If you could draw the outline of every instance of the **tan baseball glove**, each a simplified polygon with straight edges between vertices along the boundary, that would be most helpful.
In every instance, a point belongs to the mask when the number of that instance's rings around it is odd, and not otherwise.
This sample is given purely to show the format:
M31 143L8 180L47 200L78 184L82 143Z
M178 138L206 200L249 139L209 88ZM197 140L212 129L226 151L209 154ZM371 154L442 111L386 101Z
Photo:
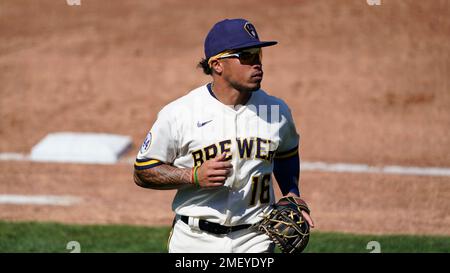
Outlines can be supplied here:
M280 249L284 253L299 253L303 251L309 242L310 229L309 225L303 216L301 212L303 210L309 213L311 213L305 201L297 197L282 197L277 203L273 205L273 209L269 214L265 216L263 220L257 224L257 228L268 235Z

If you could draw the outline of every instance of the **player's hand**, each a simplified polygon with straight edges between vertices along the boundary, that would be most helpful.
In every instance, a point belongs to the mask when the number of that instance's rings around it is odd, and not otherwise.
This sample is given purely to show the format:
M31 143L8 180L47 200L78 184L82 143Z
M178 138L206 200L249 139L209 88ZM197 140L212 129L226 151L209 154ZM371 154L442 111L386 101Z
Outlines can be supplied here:
M308 223L311 228L312 228L316 227L314 226L314 222L311 217L307 212L302 210L302 212L301 210L303 216Z
M229 161L225 161L226 153L222 153L222 154L216 157L205 162L198 168L197 173L198 180L200 187L204 188L211 187L215 187L222 186L227 178L230 174L232 170L233 166Z
M312 228L316 227L314 226L314 222L312 218L308 212L303 210L301 212L303 216L308 223L311 228ZM287 197L291 196L296 198L299 197L299 196L290 192L285 196Z

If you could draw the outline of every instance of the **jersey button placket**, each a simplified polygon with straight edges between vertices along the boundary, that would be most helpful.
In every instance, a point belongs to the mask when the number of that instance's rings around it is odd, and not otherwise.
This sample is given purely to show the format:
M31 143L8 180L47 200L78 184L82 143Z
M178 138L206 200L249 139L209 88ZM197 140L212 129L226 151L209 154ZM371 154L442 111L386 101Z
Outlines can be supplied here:
M232 160L231 162L233 166L233 169L232 174L230 178L231 182L228 189L229 191L227 202L227 211L226 224L230 224L233 206L234 200L233 202L235 183L236 185L236 180L238 177L238 169L237 169L239 158L239 154L237 150L237 145L236 141L237 133L237 125L238 127L237 121L238 117L237 113L233 113L232 118L231 116L232 120L233 126L231 127L233 131L232 134L232 151L231 149L232 156Z

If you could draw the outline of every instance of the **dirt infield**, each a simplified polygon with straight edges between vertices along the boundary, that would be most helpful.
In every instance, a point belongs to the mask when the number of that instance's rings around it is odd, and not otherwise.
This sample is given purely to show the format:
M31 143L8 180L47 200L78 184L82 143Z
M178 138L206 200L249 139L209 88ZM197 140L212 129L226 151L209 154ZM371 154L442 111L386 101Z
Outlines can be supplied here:
M127 156L134 156L161 106L210 80L195 66L202 56L204 36L214 22L224 18L245 17L254 23L262 39L279 40L279 45L264 50L264 90L287 101L291 108L301 137L301 155L303 160L314 161L360 163L379 166L388 165L450 167L450 96L448 78L450 43L449 1L416 1L412 0L382 1L381 6L368 6L365 0L337 1L318 0L242 1L109 1L81 0L81 6L68 6L65 1L6 0L0 2L0 153L29 153L31 148L48 133L62 131L118 133L132 136L134 146ZM305 198L310 201L319 230L373 233L450 234L450 177L403 176L306 172L302 174L302 188ZM132 183L132 165L97 166L3 161L0 165L0 194L59 194L81 196L85 200L79 205L68 207L0 205L0 219L21 220L50 220L80 223L124 223L166 226L171 220L170 202L174 191L151 191L138 188Z

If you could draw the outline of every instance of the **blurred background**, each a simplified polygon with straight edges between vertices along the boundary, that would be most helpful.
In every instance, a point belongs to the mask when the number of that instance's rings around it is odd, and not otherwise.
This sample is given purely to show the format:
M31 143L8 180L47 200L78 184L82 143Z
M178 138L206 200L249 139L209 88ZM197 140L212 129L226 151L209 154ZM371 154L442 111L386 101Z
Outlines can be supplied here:
M0 148L0 195L37 195L74 196L83 201L67 206L0 203L0 217L4 224L24 221L55 222L70 224L122 224L144 226L170 226L172 220L171 203L175 191L153 191L137 188L132 179L133 166L130 160L111 165L40 163L28 161L26 154L47 134L59 131L109 133L131 136L133 145L124 158L133 159L159 111L165 104L210 81L196 66L203 56L203 40L213 24L225 18L246 18L254 24L261 40L277 40L279 45L265 49L263 62L265 74L262 89L285 100L291 108L301 139L300 153L303 162L362 164L375 167L392 166L427 168L441 168L448 175L398 174L319 171L305 169L301 175L302 196L310 203L317 226L316 232L340 232L356 234L397 234L450 236L450 133L449 53L450 49L450 1L381 0L377 1L355 0L262 0L225 1L175 0L130 1L72 0L1 0L0 5Z

